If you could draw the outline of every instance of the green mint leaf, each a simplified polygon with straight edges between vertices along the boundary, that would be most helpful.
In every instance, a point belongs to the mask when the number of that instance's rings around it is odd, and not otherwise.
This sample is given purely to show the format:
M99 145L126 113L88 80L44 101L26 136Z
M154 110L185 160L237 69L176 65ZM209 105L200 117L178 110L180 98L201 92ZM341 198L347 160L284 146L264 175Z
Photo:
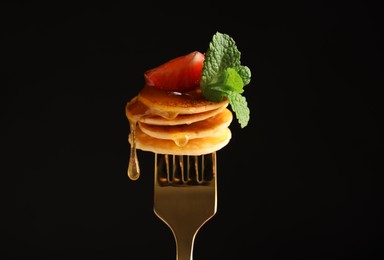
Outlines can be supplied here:
M204 65L202 73L202 82L203 86L205 86L216 82L218 78L228 68L235 68L240 66L240 53L238 50L234 40L228 35L217 32L213 37L208 49L205 55Z
M244 91L243 88L244 84L242 79L238 72L235 69L231 68L227 68L222 75L222 79L219 81L221 81L223 86L224 86L230 90L235 91L233 92L241 93Z
M232 109L235 113L241 128L243 128L247 125L250 118L250 111L247 105L247 103L246 98L238 93L234 92L230 92L227 96L231 105Z
M237 70L237 71L242 79L243 81L244 86L248 85L250 83L251 77L251 73L250 69L246 66L240 66Z
M240 62L241 54L237 48L235 41L228 35L217 32L213 37L205 56L202 74L202 78L200 84L204 97L209 100L216 102L220 101L224 98L228 98L230 104L232 109L236 114L236 116L242 128L246 126L250 118L250 111L247 105L246 99L241 95L244 91L243 87L250 83L251 77L251 70L246 66L242 66Z

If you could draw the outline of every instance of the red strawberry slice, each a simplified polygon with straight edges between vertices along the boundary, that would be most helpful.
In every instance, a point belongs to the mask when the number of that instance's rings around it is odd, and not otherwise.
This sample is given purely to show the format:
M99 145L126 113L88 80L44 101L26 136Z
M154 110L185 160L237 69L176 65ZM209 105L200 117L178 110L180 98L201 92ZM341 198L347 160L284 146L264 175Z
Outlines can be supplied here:
M175 58L159 66L149 70L144 73L145 83L150 86L154 87L158 89L169 91L184 92L190 91L199 87L202 74L203 63L205 56L197 50L186 55Z

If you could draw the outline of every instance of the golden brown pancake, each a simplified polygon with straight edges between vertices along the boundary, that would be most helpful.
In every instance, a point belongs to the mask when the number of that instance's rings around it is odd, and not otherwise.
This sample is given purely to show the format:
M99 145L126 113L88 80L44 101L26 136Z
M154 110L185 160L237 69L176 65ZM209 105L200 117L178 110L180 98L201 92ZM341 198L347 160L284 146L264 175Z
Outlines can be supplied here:
M158 111L150 108L146 106L138 100L136 95L131 101L127 103L126 108L126 116L133 122L137 121L148 124L155 125L176 125L189 124L210 118L210 117L214 116L222 111L228 106L228 102L223 102L219 108L212 109L207 111L194 114L188 114L172 113L177 115L171 120L170 116L164 111ZM158 114L164 115L162 116Z
M216 109L228 104L228 100L224 99L223 101L219 102L213 102L206 99L204 97L200 91L186 92L188 93L171 92L159 90L149 86L145 86L138 94L138 100L148 107L156 111L162 111L163 114L158 114L170 119L175 118L179 114L194 114L208 111Z
M142 131L148 135L155 138L164 139L175 140L186 139L188 140L210 136L224 128L227 128L230 124L232 120L232 112L226 108L221 112L205 120L201 120L190 124L185 124L172 126L166 125L153 125L139 122L139 126Z
M149 151L155 153L163 154L184 155L201 155L211 153L221 149L228 144L231 138L231 132L229 128L225 128L215 133L215 135L206 137L193 139L188 141L184 146L178 146L175 142L171 140L159 139L152 137L144 133L138 127L136 130L136 148L145 151ZM129 141L132 146L132 135L130 135Z

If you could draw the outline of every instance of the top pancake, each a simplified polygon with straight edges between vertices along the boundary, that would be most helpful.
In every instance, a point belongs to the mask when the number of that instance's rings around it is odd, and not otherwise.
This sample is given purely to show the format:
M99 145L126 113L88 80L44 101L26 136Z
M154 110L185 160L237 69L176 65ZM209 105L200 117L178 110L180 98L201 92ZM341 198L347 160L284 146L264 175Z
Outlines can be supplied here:
M225 99L220 102L215 102L205 99L201 92L202 91L196 91L184 93L176 92L170 92L157 89L149 86L145 86L138 95L138 100L148 107L154 110L162 111L164 117L164 112L168 113L168 118L175 118L179 114L193 114L210 111L227 105L229 101Z

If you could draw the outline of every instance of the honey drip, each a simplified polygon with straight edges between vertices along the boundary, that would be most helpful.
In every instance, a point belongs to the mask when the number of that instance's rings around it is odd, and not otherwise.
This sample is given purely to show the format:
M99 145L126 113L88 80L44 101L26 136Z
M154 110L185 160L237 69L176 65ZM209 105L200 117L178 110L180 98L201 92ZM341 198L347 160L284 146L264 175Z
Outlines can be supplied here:
M189 140L188 136L184 135L183 135L181 136L180 136L174 139L175 144L179 147L181 147L185 146L188 142Z
M161 112L153 113L156 114L163 117L163 118L171 120L176 118L177 117L179 113L178 112L174 112L168 111L169 112L165 112L159 113Z
M130 126L131 130L130 137L131 146L130 151L130 156L128 168L128 177L132 180L137 180L140 176L140 170L136 149L136 130L137 122L130 122Z

